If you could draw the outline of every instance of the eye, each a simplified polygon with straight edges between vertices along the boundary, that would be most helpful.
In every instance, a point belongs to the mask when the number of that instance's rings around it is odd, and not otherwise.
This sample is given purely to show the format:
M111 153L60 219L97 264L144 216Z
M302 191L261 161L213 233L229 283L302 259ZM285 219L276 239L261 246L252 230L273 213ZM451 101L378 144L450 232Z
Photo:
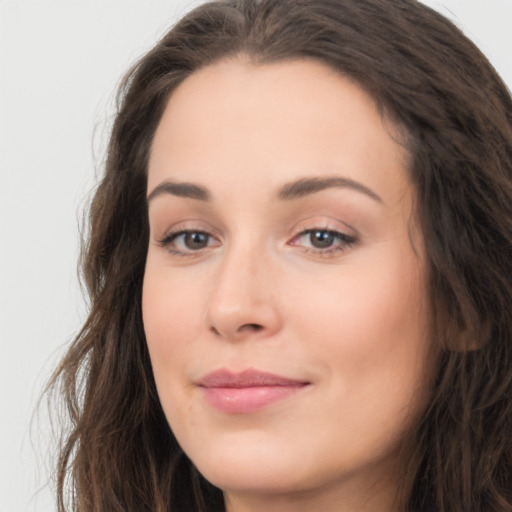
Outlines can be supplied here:
M335 233L331 231L319 230L315 230L308 233L310 244L316 248L322 249L330 247L336 242L337 237Z
M188 232L180 235L174 239L176 242L176 239L182 238L182 242L184 246L188 249L193 250L197 250L202 249L208 246L209 239L209 235L203 232Z
M304 247L307 251L327 256L335 254L350 248L356 241L355 237L345 234L335 230L315 228L302 231L290 242L290 245Z
M205 249L212 246L218 245L218 243L214 237L208 233L203 231L185 230L181 230L176 232L167 234L163 239L159 241L159 245L166 248L173 254L187 256Z

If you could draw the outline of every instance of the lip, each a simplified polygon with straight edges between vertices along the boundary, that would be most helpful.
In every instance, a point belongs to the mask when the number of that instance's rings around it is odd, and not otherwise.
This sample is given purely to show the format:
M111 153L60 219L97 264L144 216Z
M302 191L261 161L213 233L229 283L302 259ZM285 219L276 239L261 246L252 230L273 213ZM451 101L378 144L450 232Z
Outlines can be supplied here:
M226 369L221 369L204 376L197 384L202 390L206 400L213 407L223 412L233 414L246 414L255 412L293 395L310 384L309 381L293 379L266 372L250 369L239 372L232 372Z

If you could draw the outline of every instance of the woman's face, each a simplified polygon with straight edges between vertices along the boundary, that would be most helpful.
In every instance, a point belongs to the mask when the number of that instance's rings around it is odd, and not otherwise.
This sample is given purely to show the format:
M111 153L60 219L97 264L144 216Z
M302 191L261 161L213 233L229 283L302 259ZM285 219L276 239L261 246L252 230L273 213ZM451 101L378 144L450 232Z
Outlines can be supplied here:
M357 86L320 63L297 61L255 66L241 59L218 63L192 74L172 95L157 130L150 157L148 183L150 236L143 292L144 325L159 396L169 424L184 451L208 480L225 490L229 507L270 496L300 502L329 496L349 502L364 494L367 500L393 486L397 450L405 429L424 407L431 373L431 350L423 242L413 215L414 191L408 179L408 154L397 141L395 128L383 120L371 98ZM329 498L319 510L329 510Z

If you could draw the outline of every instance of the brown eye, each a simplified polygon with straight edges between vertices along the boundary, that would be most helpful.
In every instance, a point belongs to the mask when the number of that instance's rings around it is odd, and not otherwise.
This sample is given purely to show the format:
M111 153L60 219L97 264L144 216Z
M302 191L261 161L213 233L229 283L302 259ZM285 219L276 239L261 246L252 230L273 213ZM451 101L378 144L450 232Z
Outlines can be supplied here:
M206 233L200 232L188 232L183 235L184 237L183 242L186 248L190 250L199 250L204 248L208 246L210 236Z
M202 250L218 246L219 242L210 234L202 231L184 230L169 234L159 241L159 245L167 249L172 255L182 256L200 254Z
M356 238L336 230L326 229L314 228L312 229L304 230L289 242L290 245L303 248L306 253L321 256L324 258L329 257L333 257L343 252L347 249L352 247L356 242Z
M312 246L319 249L329 248L334 244L336 237L334 233L330 231L322 230L315 230L310 232L309 236L311 245Z

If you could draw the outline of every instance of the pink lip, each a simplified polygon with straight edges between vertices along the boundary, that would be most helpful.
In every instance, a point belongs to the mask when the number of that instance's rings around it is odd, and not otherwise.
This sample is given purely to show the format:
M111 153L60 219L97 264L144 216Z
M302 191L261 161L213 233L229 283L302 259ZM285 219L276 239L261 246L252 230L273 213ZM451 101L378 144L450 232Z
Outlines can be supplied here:
M243 414L255 412L278 401L282 400L292 395L310 383L306 381L296 380L265 372L249 369L239 373L234 373L224 368L211 373L202 378L197 385L203 389L207 403L224 412L234 414Z

